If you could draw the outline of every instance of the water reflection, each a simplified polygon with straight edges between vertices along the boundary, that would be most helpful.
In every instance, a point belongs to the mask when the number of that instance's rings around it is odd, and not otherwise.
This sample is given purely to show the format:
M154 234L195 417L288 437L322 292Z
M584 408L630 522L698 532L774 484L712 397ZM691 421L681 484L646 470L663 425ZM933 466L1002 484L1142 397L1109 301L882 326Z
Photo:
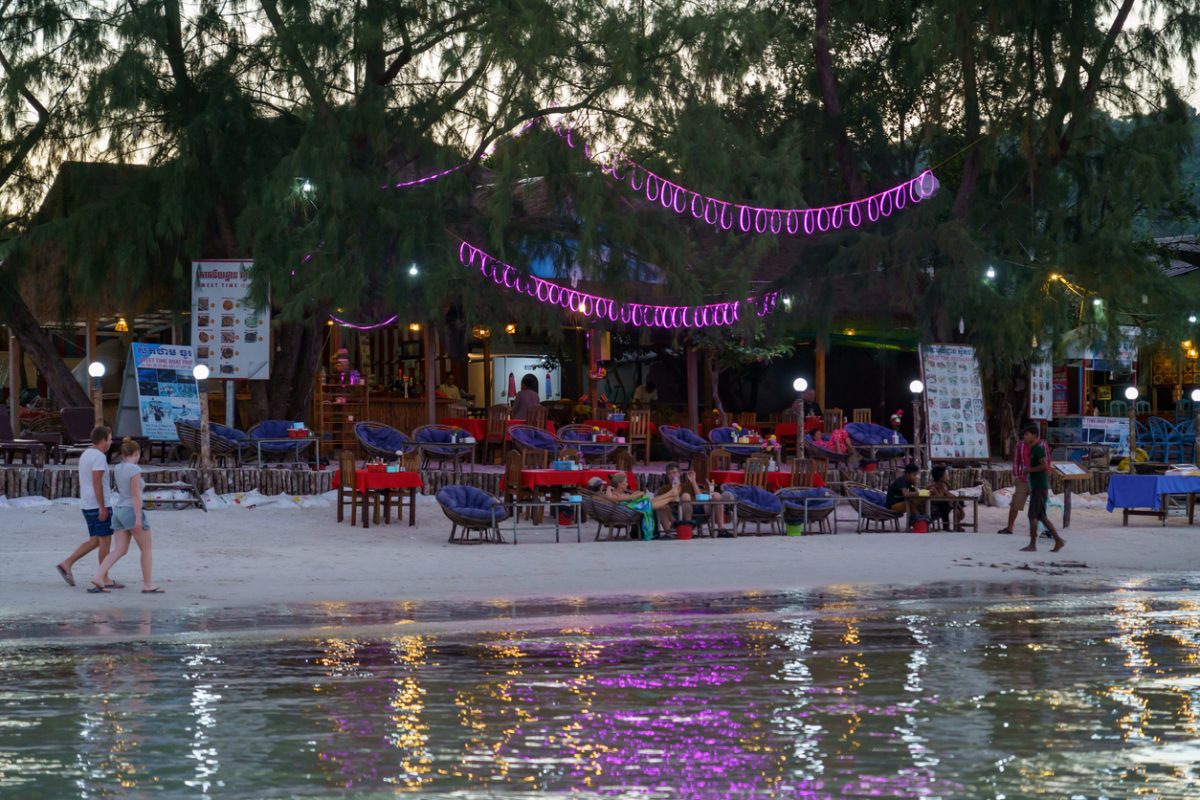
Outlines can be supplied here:
M584 613L554 628L477 633L355 634L351 628L313 638L229 639L37 646L0 649L0 795L19 797L225 797L315 795L488 797L498 794L570 797L773 797L1120 796L1193 797L1200 793L1200 602L1191 592L1126 591L1071 598L948 599L918 596L863 604L843 590L801 605L749 596L735 614L663 612L662 599L650 602L645 613L612 621ZM496 603L499 615L519 613L510 603ZM339 617L358 613L352 608L330 608Z

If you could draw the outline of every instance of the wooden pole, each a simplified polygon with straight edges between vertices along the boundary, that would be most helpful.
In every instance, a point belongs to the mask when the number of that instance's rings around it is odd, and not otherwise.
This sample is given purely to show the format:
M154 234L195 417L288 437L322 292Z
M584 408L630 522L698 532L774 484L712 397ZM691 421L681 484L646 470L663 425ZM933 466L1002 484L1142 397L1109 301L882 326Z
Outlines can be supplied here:
M14 435L20 436L21 432L20 423L20 406L21 376L20 361L22 356L19 343L10 326L8 332L8 369L9 403L10 424Z
M696 348L688 343L686 356L688 419L689 427L695 432L698 428L699 417L698 402L698 369Z
M493 380L492 363L490 351L490 338L483 338L483 350L484 394L483 401L480 407L487 410L493 403Z
M1193 401L1194 447L1193 464L1200 464L1200 402Z
M200 405L200 442L201 446L200 459L200 468L201 476L200 483L202 492L212 487L212 470L210 438L210 426L207 390L207 380L199 381Z
M431 325L426 325L422 328L423 336L423 348L425 372L425 389L427 424L436 424L436 399L435 395L436 385L434 377L435 357L434 349L435 345L435 338L432 332Z
M1137 448L1136 425L1136 399L1131 401L1128 409L1129 425L1129 442L1130 462L1131 466L1136 461L1134 455Z

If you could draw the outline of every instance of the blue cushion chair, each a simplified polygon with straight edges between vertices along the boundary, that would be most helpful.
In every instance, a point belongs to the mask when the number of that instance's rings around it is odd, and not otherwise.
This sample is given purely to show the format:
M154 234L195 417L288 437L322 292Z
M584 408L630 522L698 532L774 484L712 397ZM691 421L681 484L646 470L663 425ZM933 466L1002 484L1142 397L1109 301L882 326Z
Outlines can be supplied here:
M847 463L853 451L849 451L844 453L836 451L814 441L811 435L804 436L804 448L806 457L815 461L822 461L835 463L840 467Z
M878 459L893 459L901 458L906 454L906 450L884 447L893 443L905 445L909 444L905 437L887 427L867 422L853 422L845 425L845 430L852 444L857 448L863 448L861 455L868 458L872 456L869 448L875 447L874 457ZM894 437L899 441L893 442Z
M249 452L259 453L259 446L255 440L262 439L287 439L289 430L293 427L294 423L286 420L265 420L249 428L247 435L247 442L242 446ZM279 460L285 455L290 454L293 459L298 460L301 452L314 446L313 439L284 442L266 442L261 444L261 451L264 458L273 457Z
M581 424L565 425L558 429L558 442L561 446L579 452L588 464L612 464L612 454L622 446L614 442L592 442L594 432L591 426Z
M689 464L695 456L704 456L708 451L711 444L686 427L670 425L661 425L658 430L665 444L673 459Z
M783 515L786 524L800 524L817 525L820 530L828 532L829 519L837 506L833 493L825 488L786 487L776 492L783 504Z
M892 511L886 504L886 493L859 483L847 482L843 484L843 490L848 497L854 497L860 500L859 507L860 523L864 530L870 531L872 523L877 524L880 531L886 531L889 524L895 532L900 530L900 523L905 513Z
M379 458L385 461L395 461L414 449L412 440L399 430L383 424L374 422L357 422L354 428L354 434L367 458Z
M508 513L499 499L481 489L464 485L447 485L437 492L436 499L444 514L452 523L449 539L450 543L465 544L488 543L504 543L498 523L508 518Z
M256 450L247 433L233 427L210 422L209 428L210 436L210 452L216 452L213 448L213 444L218 438L222 440L221 447L228 454L233 454L238 466L240 466L247 454L253 454Z
M761 445L738 444L734 443L737 437L737 432L732 427L720 426L712 429L709 433L709 441L720 446L731 454L735 460L740 461L752 455L762 452Z
M531 451L542 451L547 453L550 458L556 455L560 447L558 442L553 435L541 428L529 425L512 425L509 429L509 434L514 447L519 451L523 453Z
M734 483L722 484L722 491L731 494L736 501L738 526L741 531L750 523L754 523L756 528L755 535L762 535L762 524L767 524L769 533L784 534L782 516L784 508L782 500L773 493L760 487Z
M422 469L428 468L431 463L435 462L443 469L446 462L450 462L455 472L461 472L461 463L472 454L473 448L448 446L438 447L442 444L451 445L459 442L468 435L457 427L436 424L417 427L413 430L412 441L420 447Z

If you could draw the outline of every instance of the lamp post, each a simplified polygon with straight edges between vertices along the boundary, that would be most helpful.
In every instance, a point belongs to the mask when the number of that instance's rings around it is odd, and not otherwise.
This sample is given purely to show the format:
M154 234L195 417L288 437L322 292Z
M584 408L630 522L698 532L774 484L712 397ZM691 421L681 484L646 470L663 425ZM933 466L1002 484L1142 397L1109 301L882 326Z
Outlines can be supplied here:
M796 455L797 459L802 459L805 454L804 441L806 420L803 401L801 404L801 410L797 420L796 447ZM808 381L803 377L797 377L793 382L793 389L797 394L802 395L808 388Z
M99 428L103 423L102 395L101 390L101 380L106 371L105 365L101 362L97 361L93 361L88 366L87 370L90 377L90 387L94 409L94 426Z
M1194 454L1194 458L1193 463L1200 464L1200 388L1191 390L1190 397L1193 403Z
M909 389L912 394L913 426L913 443L917 448L915 459L922 469L928 469L928 464L926 458L926 449L924 445L924 440L921 435L921 426L922 422L921 411L921 399L924 389L923 381L915 379L909 383Z
M206 383L210 373L209 368L204 364L196 364L192 371L197 384L200 407L200 452L201 486L203 491L209 488L210 468L210 438L209 413Z
M1129 429L1129 450L1130 464L1136 463L1135 454L1137 448L1136 429L1136 402L1140 394L1137 386L1129 386L1124 391L1124 395L1128 403Z

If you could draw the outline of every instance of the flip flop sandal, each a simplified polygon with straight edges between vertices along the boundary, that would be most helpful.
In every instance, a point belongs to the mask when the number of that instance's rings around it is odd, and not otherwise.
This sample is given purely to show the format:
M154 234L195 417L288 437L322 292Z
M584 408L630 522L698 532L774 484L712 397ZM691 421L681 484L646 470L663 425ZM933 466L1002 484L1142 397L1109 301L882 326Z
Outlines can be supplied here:
M74 587L76 584L74 579L71 573L60 565L56 565L56 569L68 586Z
M110 593L108 589L103 586L93 583L92 585L86 589L87 593L95 594L100 593Z
M152 589L145 589L141 590L141 593L146 594L160 594L165 593L165 590L160 587L156 587Z
M115 581L110 583L106 584L106 589L121 589L126 588L124 584Z

